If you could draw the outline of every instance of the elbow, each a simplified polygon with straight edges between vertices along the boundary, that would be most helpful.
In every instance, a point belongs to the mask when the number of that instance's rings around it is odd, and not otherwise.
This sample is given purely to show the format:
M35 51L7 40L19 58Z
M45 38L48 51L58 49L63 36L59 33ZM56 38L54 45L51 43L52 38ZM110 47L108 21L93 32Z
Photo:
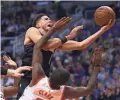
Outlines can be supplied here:
M84 42L80 42L77 46L77 50L83 50L87 48L88 46L84 44L82 43Z

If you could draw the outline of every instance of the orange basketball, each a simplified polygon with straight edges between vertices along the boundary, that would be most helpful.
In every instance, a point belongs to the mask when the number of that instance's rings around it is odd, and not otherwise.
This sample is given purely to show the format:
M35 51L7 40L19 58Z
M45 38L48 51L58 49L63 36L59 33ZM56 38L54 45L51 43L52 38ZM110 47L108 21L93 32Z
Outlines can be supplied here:
M107 25L109 23L110 19L115 19L115 13L112 8L111 8L107 6L102 6L100 7L95 11L94 18L97 25L102 26Z

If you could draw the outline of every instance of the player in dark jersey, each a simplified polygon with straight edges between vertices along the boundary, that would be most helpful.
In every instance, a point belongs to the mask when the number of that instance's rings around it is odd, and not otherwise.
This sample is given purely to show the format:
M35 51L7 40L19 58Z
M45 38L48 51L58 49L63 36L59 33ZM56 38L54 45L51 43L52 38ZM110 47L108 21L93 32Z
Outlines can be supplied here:
M50 68L49 62L50 62L51 55L52 55L54 50L68 50L66 51L73 50L79 50L83 49L87 47L91 44L100 36L105 32L111 28L114 24L114 21L109 21L111 22L107 25L103 27L97 32L83 41L81 42L74 41L70 40L70 39L74 38L81 29L83 29L83 26L78 26L73 29L68 36L60 38L57 38L49 39L47 43L43 46L41 52L42 50L43 58L43 63L42 65L46 75L49 76ZM24 45L25 49L23 59L23 65L30 66L31 66L32 58L33 48L34 44L38 42L44 34L45 35L54 25L54 24L48 16L44 14L38 14L38 15L35 19L33 25L33 27L30 27L27 31L25 36ZM25 76L23 77L22 78L20 82L20 87L17 98L19 98L22 94L26 86L30 83L31 79L31 72L25 72ZM70 18L68 17L64 17L63 19L62 17L62 22L65 22L65 26L69 21L70 23ZM57 30L59 30L58 28ZM67 41L68 40L70 41Z
M31 66L32 62L32 60L33 48L35 43L30 40L25 36L24 47L24 54L22 59L23 65L24 67L24 65ZM44 49L41 50L41 51L43 55L43 60L44 60L42 65L44 70L45 70L45 74L48 76L49 76L50 68L50 59L53 53L53 51L47 51ZM23 74L25 74L21 79L20 84L20 88L17 98L18 99L22 94L27 85L29 85L29 84L31 80L32 76L31 73L32 75L31 71L27 71ZM67 23L68 25L68 21L69 23L71 19L69 17L65 17L63 18L56 22L56 23L60 22L61 27L60 25L60 27L59 26L56 26L60 28L57 29L54 31L56 31L60 29L61 28L63 28ZM50 19L49 21L48 19L48 28L50 24L50 26L53 26L54 25ZM67 41L65 37L65 40L63 37L63 41L61 42L63 42ZM39 30L37 28L33 27L31 28L36 29L37 29L38 32ZM39 32L39 33L42 37L42 33ZM47 31L45 32L48 32L50 31L50 29ZM40 15L41 17L44 15ZM37 22L37 21L38 20L34 21ZM57 25L59 25L58 24L54 24ZM68 38L70 38L69 35Z

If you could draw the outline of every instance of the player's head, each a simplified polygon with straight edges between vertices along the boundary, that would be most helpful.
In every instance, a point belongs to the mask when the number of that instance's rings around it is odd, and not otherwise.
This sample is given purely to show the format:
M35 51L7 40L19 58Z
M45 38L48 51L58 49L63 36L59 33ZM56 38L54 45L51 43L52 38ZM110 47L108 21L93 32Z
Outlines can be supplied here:
M35 18L33 22L33 26L37 28L41 28L45 30L46 31L50 30L53 25L53 24L52 20L45 14L42 13L38 14Z
M55 70L51 75L50 79L50 83L52 88L60 87L61 85L65 85L69 79L70 75L70 73L66 70L63 68L59 68Z

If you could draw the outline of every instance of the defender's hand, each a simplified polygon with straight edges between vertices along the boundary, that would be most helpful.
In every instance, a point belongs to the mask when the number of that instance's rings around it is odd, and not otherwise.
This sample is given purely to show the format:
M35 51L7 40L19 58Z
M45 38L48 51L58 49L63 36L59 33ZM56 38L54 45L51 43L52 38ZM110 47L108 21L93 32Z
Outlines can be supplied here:
M100 66L102 61L102 49L98 48L95 48L94 51L94 53L92 58L92 62L94 66Z
M33 68L29 66L22 66L24 67L20 67L15 70L10 70L12 69L8 70L8 76L15 77L13 78L18 78L23 76L25 75L21 72L25 71L29 71Z
M17 68L17 66L16 62L15 62L9 57L5 55L5 56L2 57L5 62L6 62L5 65L8 65L6 66Z
M62 18L56 22L52 28L53 31L55 32L62 29L63 28L71 21L71 18L67 17L64 17Z

